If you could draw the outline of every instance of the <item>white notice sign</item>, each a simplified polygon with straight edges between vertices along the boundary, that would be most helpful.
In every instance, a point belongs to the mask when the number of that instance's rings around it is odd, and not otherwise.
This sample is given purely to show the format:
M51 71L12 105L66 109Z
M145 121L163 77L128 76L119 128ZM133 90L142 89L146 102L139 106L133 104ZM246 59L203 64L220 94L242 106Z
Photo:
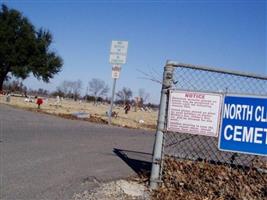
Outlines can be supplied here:
M121 67L118 65L113 65L112 70L112 78L114 79L118 79L120 74Z
M112 64L125 64L126 62L127 53L128 47L128 41L112 41L111 47L110 54L109 62Z
M199 92L179 91L170 91L168 118L167 130L175 132L201 135L217 137L219 132L219 128L221 112L222 98L222 94L208 93Z

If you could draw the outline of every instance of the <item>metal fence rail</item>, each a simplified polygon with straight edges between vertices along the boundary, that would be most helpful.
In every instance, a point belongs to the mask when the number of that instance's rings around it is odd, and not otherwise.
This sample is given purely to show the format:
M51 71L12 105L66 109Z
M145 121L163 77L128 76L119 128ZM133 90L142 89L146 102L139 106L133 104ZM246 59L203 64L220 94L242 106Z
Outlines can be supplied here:
M258 75L252 75L245 73L225 71L213 69L194 66L187 65L183 65L174 65L175 69L174 75L174 79L175 83L173 87L177 89L190 90L200 91L217 92L231 93L240 94L260 95L267 96L267 77L262 76Z
M166 105L163 108L166 112L160 112L159 116L163 114L164 122L164 127L157 131L162 132L164 139L161 144L155 141L154 150L159 146L162 153L160 159L157 155L157 158L153 157L153 166L160 165L160 170L156 170L152 168L152 173L151 180L152 189L156 188L161 179L161 171L164 170L163 162L165 156L171 156L177 159L183 159L196 161L203 160L216 164L228 164L238 166L245 168L253 167L257 167L261 170L266 170L267 157L235 153L225 152L218 150L218 138L212 137L180 133L169 132L166 130L167 116L168 92L164 91L161 95L165 96L161 102ZM172 84L168 85L164 84L165 76L163 79L163 84L162 88L169 91L171 89L196 91L203 92L216 92L216 93L249 95L262 96L267 96L267 77L265 76L232 71L225 70L203 66L199 66L179 63L169 61L164 68L168 67L174 70L172 74L169 74Z

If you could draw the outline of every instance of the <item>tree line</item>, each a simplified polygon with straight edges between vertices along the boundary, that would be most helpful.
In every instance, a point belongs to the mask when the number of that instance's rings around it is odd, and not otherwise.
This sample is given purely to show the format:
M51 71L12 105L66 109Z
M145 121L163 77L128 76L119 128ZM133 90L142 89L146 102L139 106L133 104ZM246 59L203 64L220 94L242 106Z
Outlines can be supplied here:
M93 78L87 83L85 95L82 95L83 84L81 80L72 81L68 80L64 80L54 91L49 91L42 88L36 89L27 88L20 79L4 81L3 86L3 90L8 92L17 93L21 94L21 95L26 97L30 95L34 96L51 97L57 97L57 96L65 98L73 99L74 101L81 100L86 100L94 103L94 104L106 102L106 103L110 103L110 99L108 98L108 94L110 89L106 83L102 79ZM116 93L115 103L124 105L127 103L133 104L137 102L141 105L148 103L149 98L150 94L143 89L139 89L137 97L134 98L133 92L130 88L124 87Z

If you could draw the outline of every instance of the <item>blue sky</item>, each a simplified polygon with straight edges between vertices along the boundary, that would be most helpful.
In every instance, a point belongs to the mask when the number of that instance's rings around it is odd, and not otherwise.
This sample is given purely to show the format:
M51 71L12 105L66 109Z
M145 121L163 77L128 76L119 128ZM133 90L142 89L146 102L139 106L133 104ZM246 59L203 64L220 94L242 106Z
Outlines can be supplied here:
M197 1L95 1L48 1L22 1L0 0L10 7L22 11L36 27L44 27L51 31L54 37L53 49L64 59L64 66L61 73L55 76L51 83L47 84L30 77L23 83L32 88L42 87L51 90L55 89L63 80L75 80L79 79L83 81L84 92L87 84L93 78L101 78L112 88L111 69L111 64L109 64L109 51L112 40L129 40L127 63L122 66L121 76L117 83L117 91L123 87L130 87L136 96L140 87L150 93L150 101L158 104L161 85L139 77L143 77L139 70L149 73L154 70L160 74L167 59L193 64L213 66L228 69L267 75L266 28L266 13L267 5L266 1L253 0L247 1L234 0L214 1L209 0Z

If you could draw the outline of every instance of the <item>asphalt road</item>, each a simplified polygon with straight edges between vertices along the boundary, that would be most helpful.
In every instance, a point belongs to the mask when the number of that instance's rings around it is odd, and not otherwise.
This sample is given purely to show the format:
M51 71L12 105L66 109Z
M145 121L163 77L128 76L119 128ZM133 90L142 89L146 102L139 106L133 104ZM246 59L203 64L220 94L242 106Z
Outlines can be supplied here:
M112 127L80 121L63 119L53 116L16 109L0 104L0 199L6 200L57 199L70 199L74 193L80 192L86 189L90 189L98 185L98 183L130 176L135 173L129 165L113 152L114 148L123 150L143 152L149 154L136 153L134 160L151 159L151 154L154 138L154 133L140 130L127 129L116 127Z

